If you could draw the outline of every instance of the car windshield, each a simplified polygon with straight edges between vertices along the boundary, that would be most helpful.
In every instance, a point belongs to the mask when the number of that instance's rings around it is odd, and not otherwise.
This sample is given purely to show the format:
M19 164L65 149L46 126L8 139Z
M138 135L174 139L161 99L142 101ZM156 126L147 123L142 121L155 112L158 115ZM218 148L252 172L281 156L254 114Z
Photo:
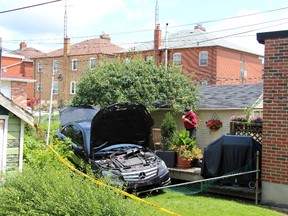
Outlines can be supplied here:
M133 148L141 148L141 146L134 144L118 144L110 146L109 146L100 150L99 152L112 151L123 151Z

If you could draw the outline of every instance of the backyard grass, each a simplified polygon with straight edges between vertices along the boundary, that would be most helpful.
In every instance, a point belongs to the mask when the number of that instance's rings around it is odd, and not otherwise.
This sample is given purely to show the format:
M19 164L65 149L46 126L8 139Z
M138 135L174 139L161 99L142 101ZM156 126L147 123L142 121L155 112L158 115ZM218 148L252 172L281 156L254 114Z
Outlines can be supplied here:
M163 191L163 193L156 195L144 197L144 201L145 200L166 209L183 216L204 216L219 216L217 215L225 216L229 216L233 215L242 216L240 215L247 216L278 216L283 214L273 210L264 207L246 203L242 203L219 198L216 198L198 195L186 195L167 191Z

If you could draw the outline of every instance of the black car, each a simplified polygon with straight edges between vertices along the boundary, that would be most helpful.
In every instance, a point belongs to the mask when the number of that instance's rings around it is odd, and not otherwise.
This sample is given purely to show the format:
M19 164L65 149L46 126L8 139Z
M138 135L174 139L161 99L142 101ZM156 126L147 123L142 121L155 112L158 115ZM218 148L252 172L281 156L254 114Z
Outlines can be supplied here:
M57 136L61 139L71 138L72 144L72 151L79 157L91 165L93 171L97 174L109 178L112 185L118 185L125 186L126 189L136 189L138 190L162 186L170 184L169 172L164 161L154 154L149 148L151 137L151 128L153 124L153 120L150 115L145 106L140 104L128 103L117 103L104 108L100 110L92 106L84 106L70 107L60 111L61 130L57 132Z

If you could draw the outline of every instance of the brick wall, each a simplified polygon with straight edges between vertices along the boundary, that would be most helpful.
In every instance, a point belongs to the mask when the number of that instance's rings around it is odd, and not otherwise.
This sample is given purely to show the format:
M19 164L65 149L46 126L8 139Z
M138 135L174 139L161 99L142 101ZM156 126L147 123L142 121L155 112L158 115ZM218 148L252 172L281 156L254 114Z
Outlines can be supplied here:
M263 128L262 151L262 183L263 187L262 192L262 203L272 203L278 205L288 206L287 202L288 198L288 105L288 31L279 31L277 32L257 33L257 39L260 43L265 44L264 84L263 103Z
M270 39L265 41L265 56L264 79L264 108L263 117L265 120L263 126L263 180L274 183L288 184L288 107L287 109L288 96L288 38L286 39Z
M210 85L227 85L250 84L254 84L261 83L263 75L261 58L260 60L257 55L254 55L235 50L233 50L221 47L212 46L210 47L189 48L173 49L168 50L168 64L171 65L173 64L173 53L181 53L181 65L184 72L187 76L194 80L199 82L205 80ZM154 50L152 51L132 52L128 52L120 56L125 57L132 57L142 55L144 60L147 55L151 55L154 56ZM199 66L199 53L202 51L208 51L208 66ZM159 50L157 53L157 57L155 57L155 60L158 65L165 65L165 50ZM247 77L242 80L240 74L240 61L245 62L245 69L247 72ZM159 61L156 60L159 58Z
M19 106L26 110L27 108L27 83L23 82L12 82L11 85L11 87L12 101L18 105Z
M247 84L254 84L261 83L263 74L262 68L262 64L261 59L254 55L237 51L233 51L223 48L217 48L217 80L216 85ZM241 76L241 70L240 63L242 60L244 64L243 69L247 72L247 76L242 79Z

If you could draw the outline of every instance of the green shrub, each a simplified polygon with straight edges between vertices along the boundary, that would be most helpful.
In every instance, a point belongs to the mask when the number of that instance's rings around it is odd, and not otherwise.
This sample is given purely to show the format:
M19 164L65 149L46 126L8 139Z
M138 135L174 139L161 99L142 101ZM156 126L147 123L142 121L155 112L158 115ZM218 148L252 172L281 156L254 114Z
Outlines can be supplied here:
M5 185L0 190L0 215L106 215L138 215L137 211L141 205L129 199L124 199L124 197L118 193L116 193L106 187L96 185L91 183L91 181L72 172L55 159L54 166L46 166L44 170L36 166L32 167L28 166L22 173L15 174L10 176L6 176Z
M174 133L177 129L177 126L172 114L169 111L165 116L162 123L160 129L161 127L162 143L162 147L161 145L162 150L170 150L171 148L171 138L172 138Z

